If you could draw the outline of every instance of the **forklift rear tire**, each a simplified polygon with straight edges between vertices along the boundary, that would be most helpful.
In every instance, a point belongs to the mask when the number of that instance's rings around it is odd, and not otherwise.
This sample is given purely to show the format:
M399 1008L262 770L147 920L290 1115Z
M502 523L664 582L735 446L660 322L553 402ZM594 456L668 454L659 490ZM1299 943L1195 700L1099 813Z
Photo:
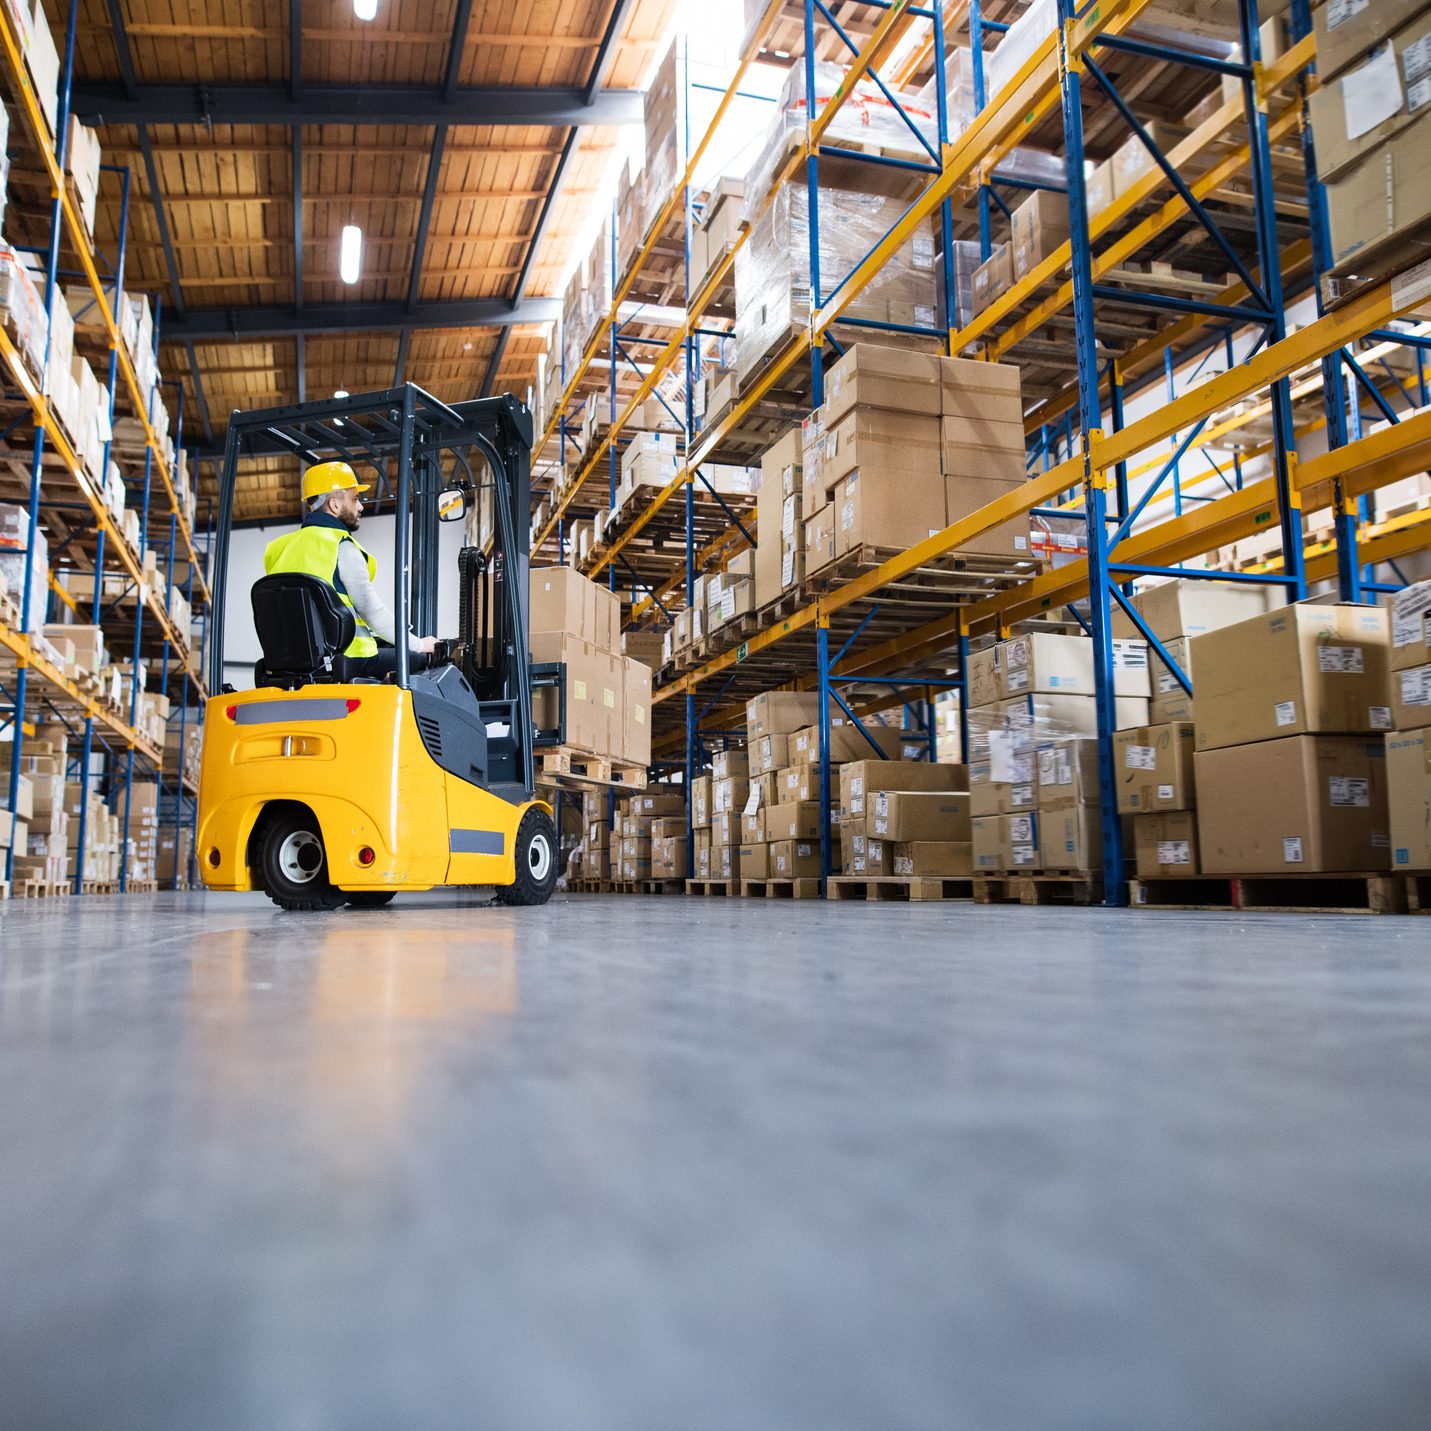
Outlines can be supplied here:
M396 891L386 890L363 890L347 892L346 899L347 904L354 908L380 908L391 902L395 895Z
M516 874L513 884L496 888L496 899L502 904L514 906L532 906L544 904L550 899L558 876L557 842L554 821L543 811L535 807L528 810L521 820L516 839L515 858Z
M274 902L286 910L308 912L331 911L342 905L348 896L334 887L329 879L326 854L319 825L315 817L305 810L288 808L278 811L267 818L257 838L257 867L262 887Z

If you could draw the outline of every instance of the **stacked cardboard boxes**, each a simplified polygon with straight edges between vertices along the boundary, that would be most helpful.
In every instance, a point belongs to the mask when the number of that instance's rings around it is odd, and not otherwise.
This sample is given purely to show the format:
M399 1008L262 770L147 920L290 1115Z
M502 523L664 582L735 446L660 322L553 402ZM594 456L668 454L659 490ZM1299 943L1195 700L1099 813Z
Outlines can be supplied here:
M934 875L952 869L956 878L964 865L972 866L972 850L950 850L947 846L970 846L972 832L969 819L967 767L888 758L852 760L839 766L839 823L842 871L855 876ZM945 797L937 802L903 797L930 795ZM903 868L896 870L896 857L903 861ZM934 850L917 848L932 845L942 847Z
M1394 731L1386 737L1390 833L1393 869L1400 871L1431 871L1431 582L1421 582L1394 594L1391 606L1391 694Z
M686 877L687 855L685 798L683 794L668 787L653 786L644 792L626 797L618 803L610 838L610 865L612 878L627 882L654 879L682 879Z
M1114 771L1119 813L1132 816L1133 839L1138 877L1191 876L1200 873L1196 824L1196 790L1194 756L1194 727L1191 721L1172 721L1119 732L1115 738Z
M1190 655L1196 669L1195 764L1199 858L1203 874L1231 875L1294 872L1378 871L1389 866L1385 733L1391 726L1388 618L1384 608L1303 604L1285 608L1192 638Z
M95 790L91 789L86 797L81 782L70 781L65 784L65 808L67 819L67 855L71 877L78 878L82 867L84 881L116 881L119 877L120 847L120 819L104 802ZM83 861L81 866L81 825L83 825Z
M68 730L58 723L41 724L24 742L19 765L19 796L11 825L14 880L62 883L69 878L68 839L68 817L65 806L65 767L68 751ZM0 788L7 791L14 763L13 746L0 744Z
M1046 631L1033 631L972 654L969 669L970 788L975 866L980 873L1026 872L1042 868L1091 871L1101 868L1096 775L1096 716L1092 644L1087 638ZM1121 729L1147 724L1150 686L1146 643L1138 639L1113 641L1116 725ZM1049 840L1044 841L1043 823L1049 823ZM1048 779L1040 781L1043 757Z
M530 648L534 662L563 662L566 668L564 743L582 751L644 766L650 761L651 668L622 654L619 597L567 567L533 569L530 574ZM541 730L557 728L559 692L547 687L534 694L534 719Z
M1425 90L1431 19L1425 4L1414 0L1372 5L1345 5L1329 0L1315 11L1320 87L1312 97L1311 111L1320 175L1326 183L1334 265L1356 265L1388 249L1399 238L1398 264L1408 263L1428 251L1426 237L1413 232L1431 213L1431 169L1425 162L1428 132Z

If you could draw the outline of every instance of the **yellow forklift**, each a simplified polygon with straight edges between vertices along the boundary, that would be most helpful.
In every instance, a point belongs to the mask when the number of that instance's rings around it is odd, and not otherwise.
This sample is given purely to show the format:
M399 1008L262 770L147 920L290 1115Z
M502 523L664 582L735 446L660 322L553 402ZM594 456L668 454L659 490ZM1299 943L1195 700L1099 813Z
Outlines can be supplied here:
M199 807L196 860L208 889L234 891L262 889L283 909L309 911L385 905L399 892L446 886L494 886L498 901L519 906L546 903L558 877L559 843L550 805L533 797L534 750L563 738L564 679L561 666L532 667L528 637L528 525L531 416L511 395L447 405L409 383L393 390L231 415L223 470L212 577L213 621ZM259 576L250 593L261 656L249 690L229 684L224 654L225 603L236 481L242 462L281 455L307 465L340 459L376 485L367 516L394 516L395 673L381 680L353 678L344 654L354 637L354 615L325 580L298 573ZM490 492L493 549L464 546L458 553L458 633L439 642L426 670L416 670L403 637L412 623L429 632L438 626L439 532ZM553 728L534 730L533 693L552 686Z

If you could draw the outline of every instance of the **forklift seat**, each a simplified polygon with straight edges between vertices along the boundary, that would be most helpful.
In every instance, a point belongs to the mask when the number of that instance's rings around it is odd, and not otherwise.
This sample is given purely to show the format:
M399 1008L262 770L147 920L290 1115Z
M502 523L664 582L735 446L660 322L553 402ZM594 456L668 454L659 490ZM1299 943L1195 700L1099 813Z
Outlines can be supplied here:
M348 679L348 661L344 653L355 637L355 619L352 610L343 604L332 586L317 577L299 573L277 573L260 578L252 587L251 599L255 628L264 657L255 665L255 685L294 689L306 684L342 683Z

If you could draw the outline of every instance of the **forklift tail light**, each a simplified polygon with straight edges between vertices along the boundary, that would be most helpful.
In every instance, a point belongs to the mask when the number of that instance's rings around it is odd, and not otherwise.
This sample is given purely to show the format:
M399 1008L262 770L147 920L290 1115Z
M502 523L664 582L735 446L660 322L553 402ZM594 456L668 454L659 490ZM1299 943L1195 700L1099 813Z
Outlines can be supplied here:
M358 854L358 860L359 864L365 867L370 866L374 863L375 857L375 851L370 847L364 846L359 849Z
M237 710L237 704L231 704L225 707L225 716L231 721L236 720Z
M347 713L351 714L358 710L361 704L361 699L349 698L345 701Z

